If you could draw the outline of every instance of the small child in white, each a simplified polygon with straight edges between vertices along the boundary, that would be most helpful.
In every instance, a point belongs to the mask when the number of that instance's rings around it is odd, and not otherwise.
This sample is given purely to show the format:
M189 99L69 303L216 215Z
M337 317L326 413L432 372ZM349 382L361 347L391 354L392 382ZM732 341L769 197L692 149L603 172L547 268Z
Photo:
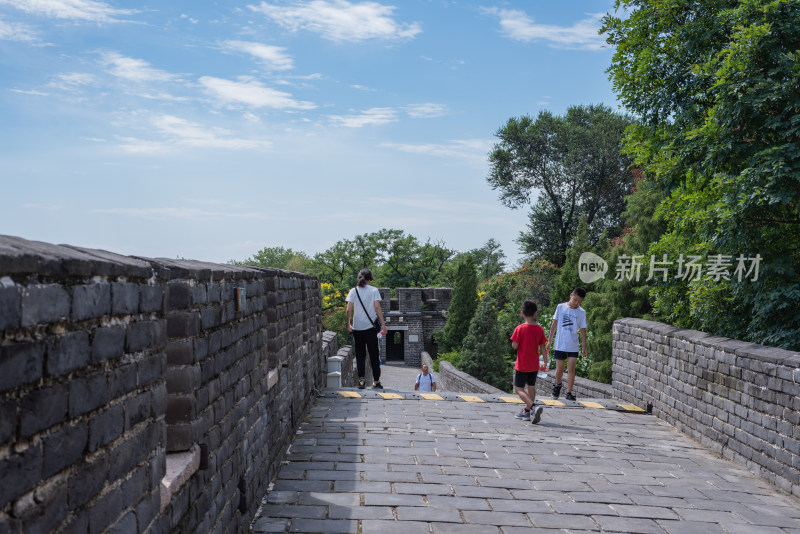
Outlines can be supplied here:
M436 381L431 372L430 374L427 364L423 364L421 368L421 373L418 374L415 385L415 391L430 392L435 392L437 385Z

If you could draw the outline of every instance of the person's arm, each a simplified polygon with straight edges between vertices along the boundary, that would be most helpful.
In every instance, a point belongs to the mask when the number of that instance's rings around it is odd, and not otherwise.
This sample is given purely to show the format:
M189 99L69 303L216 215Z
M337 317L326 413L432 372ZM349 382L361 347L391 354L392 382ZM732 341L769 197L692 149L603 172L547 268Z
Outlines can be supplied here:
M548 345L546 341L545 343L538 346L539 353L542 357L544 365L543 369L546 373L549 368L548 355L547 349ZM540 367L540 371L542 370Z
M548 350L552 342L553 346L554 344L554 337L556 332L557 326L557 320L554 319L551 324L550 333L548 337L548 342L546 347ZM550 353L546 350L546 354Z
M351 332L354 330L353 326L351 322L351 318L353 309L353 303L351 302L347 302L346 311L346 320L348 331Z
M380 301L374 301L374 306L382 326L381 332L383 335L387 335L388 331L385 320L383 315L381 306L380 305Z
M581 328L580 331L581 336L582 346L583 357L587 357L588 352L587 341L587 329L585 328Z
M432 387L432 392L436 392L437 387L437 383L433 377L432 373L431 375Z
M517 350L519 346L519 343L515 341L512 341L512 348L515 350Z

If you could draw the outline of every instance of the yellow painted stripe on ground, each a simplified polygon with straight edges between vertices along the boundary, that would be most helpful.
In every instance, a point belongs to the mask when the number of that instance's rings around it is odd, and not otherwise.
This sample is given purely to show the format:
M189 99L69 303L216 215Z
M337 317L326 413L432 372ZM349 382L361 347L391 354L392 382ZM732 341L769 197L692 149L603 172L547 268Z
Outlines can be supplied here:
M339 394L346 398L360 398L362 397L359 393L351 391L338 391Z
M379 393L379 395L385 399L400 399L404 398L404 397L396 393Z
M428 400L444 400L442 399L444 398L437 394L433 393L420 393L420 396Z
M630 404L619 404L617 405L629 411L640 412L644 412L645 410L637 406Z
M525 403L520 398L514 397L502 397L498 397L505 402L510 403Z
M468 402L476 402L481 403L485 402L485 401L476 396L466 395L459 395L459 397Z
M549 399L539 399L540 401L546 405L551 406L567 406L562 402L557 400Z
M601 404L595 402L589 401L577 401L581 404L589 408L594 408L605 409L606 407Z

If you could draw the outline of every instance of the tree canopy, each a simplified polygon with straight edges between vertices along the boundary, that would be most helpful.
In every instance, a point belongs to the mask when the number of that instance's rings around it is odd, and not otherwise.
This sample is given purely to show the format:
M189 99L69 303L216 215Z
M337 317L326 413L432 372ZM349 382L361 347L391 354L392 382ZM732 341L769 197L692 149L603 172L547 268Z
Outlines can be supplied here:
M604 231L612 236L618 235L622 228L623 199L632 186L633 178L629 171L630 160L621 150L621 143L626 127L632 123L632 118L614 112L604 105L571 106L563 117L547 111L540 112L536 119L526 116L511 119L494 134L499 138L489 157L491 168L487 180L491 187L500 191L500 200L511 209L531 204L528 229L520 234L518 241L523 251L531 257L542 258L559 265L564 263L566 251L573 239L581 216L585 214L589 228L590 243L596 245Z
M730 269L725 276L673 277L658 282L653 289L655 311L669 322L732 337L790 348L800 347L800 194L800 0L736 0L651 2L642 0L617 0L616 7L624 9L625 17L606 16L603 30L616 50L609 73L625 107L640 116L642 121L630 127L625 143L629 154L667 198L655 212L668 228L649 252L659 255L695 255L707 266L712 258L726 262ZM748 271L745 280L735 274L742 261Z

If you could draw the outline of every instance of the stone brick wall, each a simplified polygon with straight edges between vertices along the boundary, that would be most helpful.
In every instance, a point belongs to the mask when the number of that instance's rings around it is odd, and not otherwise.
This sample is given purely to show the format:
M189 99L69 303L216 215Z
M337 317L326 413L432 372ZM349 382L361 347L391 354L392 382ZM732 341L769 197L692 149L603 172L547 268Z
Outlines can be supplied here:
M275 270L160 259L132 258L97 250L46 244L0 235L0 532L13 534L47 532L244 533L301 420L324 381L319 281L309 276ZM188 455L198 458L197 465L164 493L170 458Z
M614 397L614 391L612 385L593 381L582 377L576 376L573 385L573 393L580 401L581 398L592 399L605 399ZM537 377L536 386L536 390L537 396L541 396L551 398L553 385L555 384L555 369L550 369L546 378ZM562 378L562 386L561 399L567 390L567 372L565 363L565 369Z
M449 392L468 393L503 394L507 393L475 378L468 374L458 370L449 362L442 360L439 364L439 369L438 376L444 390ZM426 352L422 359L431 358Z
M734 340L639 319L622 319L615 322L613 338L613 384L617 398L643 406L650 403L655 414L721 455L742 464L787 491L800 496L800 357L797 353Z
M118 532L142 532L159 512L159 484L165 473L166 441L166 358L167 326L164 314L164 282L153 279L153 270L147 262L99 251L31 242L11 237L0 237L0 474L0 532L19 534L57 531L98 533L115 524Z

